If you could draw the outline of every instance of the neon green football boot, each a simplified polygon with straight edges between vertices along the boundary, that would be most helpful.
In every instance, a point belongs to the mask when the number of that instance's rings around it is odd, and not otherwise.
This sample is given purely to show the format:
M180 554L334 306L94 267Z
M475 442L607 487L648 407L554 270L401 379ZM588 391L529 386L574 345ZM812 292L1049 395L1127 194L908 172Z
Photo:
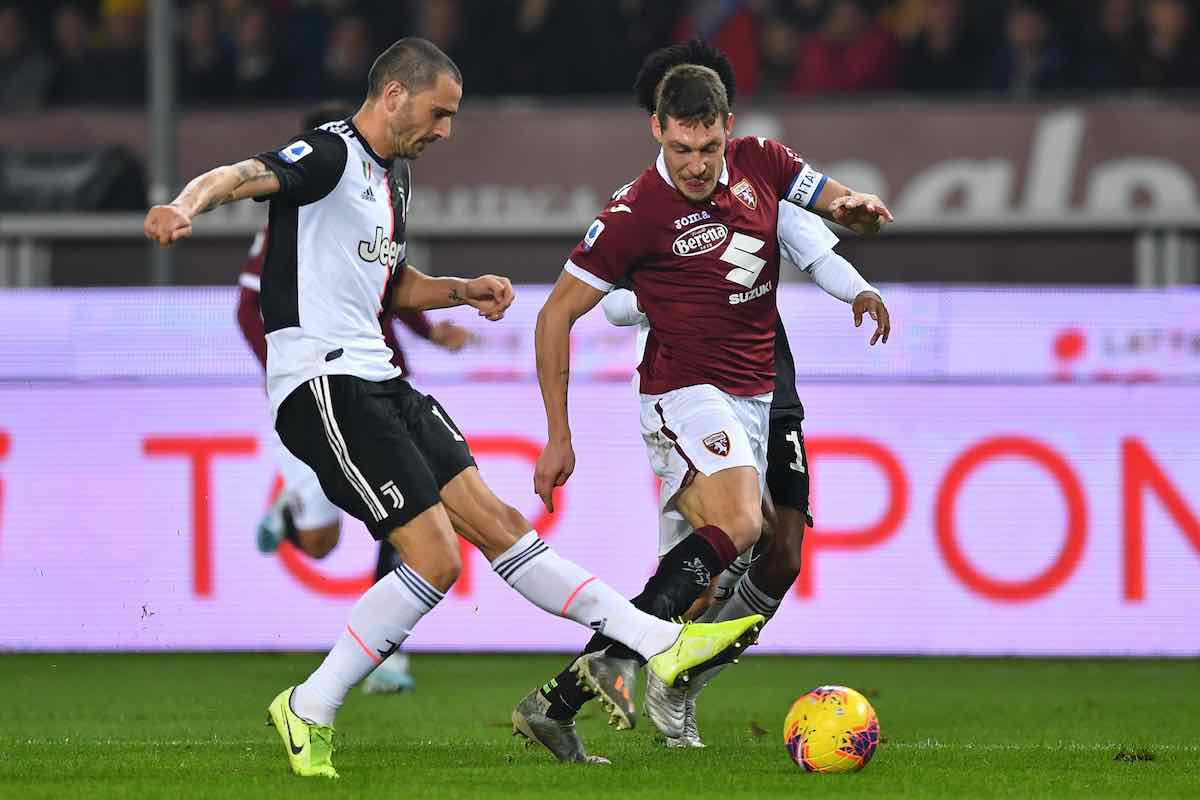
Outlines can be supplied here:
M734 661L746 647L756 642L758 632L765 623L765 617L757 614L741 618L718 623L686 623L675 642L667 650L650 658L647 665L650 670L669 687L688 684L692 676L717 665Z
M330 726L323 726L307 721L293 712L290 705L290 699L295 687L288 687L273 699L268 708L267 725L275 728L283 741L292 772L299 776L338 778L338 773L331 763L334 729Z

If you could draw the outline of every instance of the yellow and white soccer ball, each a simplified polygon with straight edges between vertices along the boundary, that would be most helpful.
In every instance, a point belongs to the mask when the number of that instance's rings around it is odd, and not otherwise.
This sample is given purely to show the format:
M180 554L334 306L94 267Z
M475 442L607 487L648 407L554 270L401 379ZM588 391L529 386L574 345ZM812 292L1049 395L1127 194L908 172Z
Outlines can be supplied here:
M835 773L861 770L871 759L879 742L879 723L874 709L862 694L848 687L831 685L816 688L796 700L787 714L784 727L784 742L793 761L808 772Z

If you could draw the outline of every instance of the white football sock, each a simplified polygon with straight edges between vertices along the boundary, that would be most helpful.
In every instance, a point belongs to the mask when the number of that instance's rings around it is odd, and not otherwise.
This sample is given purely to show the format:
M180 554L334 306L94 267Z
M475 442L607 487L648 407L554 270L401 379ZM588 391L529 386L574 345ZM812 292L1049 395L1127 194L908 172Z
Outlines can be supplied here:
M716 618L717 622L735 619L753 614L761 614L769 621L778 609L781 603L781 599L773 598L754 584L750 575L746 574L739 581L732 596L723 606Z
M297 686L292 696L292 710L300 716L321 725L331 725L349 690L366 676L404 642L417 622L441 600L443 595L407 565L402 564L371 587L353 607L347 627L342 632L336 644L316 671L303 683Z
M713 601L697 621L710 622L720 619L730 619L721 615L722 610L732 597L739 582L749 569L752 561L752 547L739 555L737 559L724 570L719 577Z
M511 586L536 606L555 615L568 618L626 645L648 659L673 645L681 629L680 625L659 619L638 609L605 583L574 563L559 556L534 531L530 531L508 550L492 562L493 569Z

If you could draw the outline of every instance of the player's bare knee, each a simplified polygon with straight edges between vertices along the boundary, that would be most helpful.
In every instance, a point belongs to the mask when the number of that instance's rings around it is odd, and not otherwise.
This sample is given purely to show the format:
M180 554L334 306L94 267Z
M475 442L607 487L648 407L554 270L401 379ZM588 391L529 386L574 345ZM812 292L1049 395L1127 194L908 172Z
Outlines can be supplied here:
M501 501L497 500L493 506L488 509L488 517L489 538L497 544L506 543L510 545L531 530L532 526L522 513L513 507Z
M721 527L740 552L744 551L755 544L761 535L763 524L761 510L748 508L737 510L723 516Z
M323 559L329 555L336 545L336 541L332 542L324 539L316 538L308 540L301 539L302 544L302 548L307 555L314 559L318 560Z
M789 542L787 547L781 548L780 561L782 574L789 575L794 582L795 577L799 575L802 565L802 538L799 538L793 542Z
M463 567L460 550L456 547L449 551L443 570L442 577L442 585L448 588L460 577Z
M299 531L297 535L301 548L309 557L320 560L326 557L334 550L338 543L340 536L340 529L336 524L315 529Z
M490 509L486 517L477 528L477 532L481 539L478 545L482 551L489 559L497 557L513 546L520 538L531 530L532 526L520 511L498 500L494 507Z
M432 558L425 559L419 572L436 588L443 592L447 592L461 574L463 566L461 554L456 538L452 537L446 541L441 543L436 552L432 554Z

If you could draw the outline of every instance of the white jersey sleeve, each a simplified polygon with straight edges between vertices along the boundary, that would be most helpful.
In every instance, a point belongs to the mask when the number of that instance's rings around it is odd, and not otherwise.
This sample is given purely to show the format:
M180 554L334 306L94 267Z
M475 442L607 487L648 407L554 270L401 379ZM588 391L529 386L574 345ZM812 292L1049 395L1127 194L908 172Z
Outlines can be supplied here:
M607 320L613 325L623 327L638 326L635 345L635 365L641 365L650 329L648 317L638 306L635 293L628 289L615 289L605 296L601 304ZM640 377L635 366L632 382L635 394L639 391Z
M882 298L880 292L866 281L858 272L853 265L837 253L831 251L816 261L809 270L814 282L827 293L847 303L853 303L859 294L865 291L873 292Z
M801 270L808 271L813 264L833 249L840 240L820 217L791 203L779 203L777 232L780 248L784 256Z
M615 326L631 326L640 324L646 320L646 315L638 306L636 296L630 289L615 289L605 296L601 304L607 320Z
M781 203L779 208L778 227L778 237L781 251L790 261L803 271L809 272L816 284L829 294L846 302L851 302L863 291L879 292L867 282L850 263L832 250L840 240L819 216L790 203Z

